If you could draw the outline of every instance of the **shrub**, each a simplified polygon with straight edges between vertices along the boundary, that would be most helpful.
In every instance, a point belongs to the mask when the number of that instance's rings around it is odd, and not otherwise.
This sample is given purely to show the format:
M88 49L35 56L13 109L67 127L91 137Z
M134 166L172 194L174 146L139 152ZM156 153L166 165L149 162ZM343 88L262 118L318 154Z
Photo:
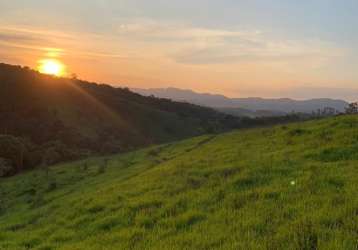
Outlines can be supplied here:
M350 103L348 107L346 107L346 114L358 114L358 102L354 102L356 103Z
M9 175L15 171L15 169L13 165L12 164L11 160L6 159L2 158L0 158L0 177L8 176Z
M27 152L26 146L22 140L13 136L7 135L0 135L0 157L11 161L14 167L15 172L21 171L23 169L25 156ZM6 163L2 163L8 166L10 162Z

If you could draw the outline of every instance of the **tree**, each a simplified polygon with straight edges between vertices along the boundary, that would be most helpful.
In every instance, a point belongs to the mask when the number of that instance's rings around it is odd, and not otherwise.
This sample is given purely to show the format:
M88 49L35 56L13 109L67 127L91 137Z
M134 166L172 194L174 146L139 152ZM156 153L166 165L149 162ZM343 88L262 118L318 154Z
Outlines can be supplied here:
M353 102L355 103L350 103L349 105L346 109L346 114L358 114L358 102Z
M336 114L337 112L335 108L329 107L325 107L323 110L322 114L325 116L332 116Z
M14 171L12 163L10 160L4 158L0 158L0 177L8 176L9 175Z
M72 73L71 75L71 79L74 80L78 80L78 77L76 73Z
M27 150L23 140L19 138L9 135L0 135L0 157L8 160L12 163L14 168L14 172L18 172L24 169L24 161L25 155Z

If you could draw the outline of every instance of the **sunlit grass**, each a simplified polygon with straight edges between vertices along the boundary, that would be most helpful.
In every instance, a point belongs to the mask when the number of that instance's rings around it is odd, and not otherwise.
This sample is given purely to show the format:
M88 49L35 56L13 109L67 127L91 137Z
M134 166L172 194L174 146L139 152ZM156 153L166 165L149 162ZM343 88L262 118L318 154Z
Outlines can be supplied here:
M348 116L298 124L269 128L237 131L215 136L210 135L112 157L104 171L100 169L104 159L95 158L53 167L48 180L40 170L1 181L0 249L190 249L356 249L358 236L358 160L355 149L358 144L358 117ZM53 182L57 183L55 188L49 188Z

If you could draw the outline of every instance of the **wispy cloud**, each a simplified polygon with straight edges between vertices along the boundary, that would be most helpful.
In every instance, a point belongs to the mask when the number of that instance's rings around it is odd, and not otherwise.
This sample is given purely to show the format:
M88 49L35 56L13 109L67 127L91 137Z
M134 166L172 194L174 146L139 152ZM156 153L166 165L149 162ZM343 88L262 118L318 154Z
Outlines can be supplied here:
M191 87L194 82L201 82L202 88L216 88L218 82L236 90L238 84L241 89L252 86L263 93L269 93L271 88L280 93L284 82L291 86L300 82L319 81L327 80L319 71L329 72L328 68L334 66L337 60L344 57L347 52L332 42L319 39L297 39L279 38L268 32L257 30L214 28L195 26L185 23L161 23L144 19L125 21L121 20L119 24L114 23L111 32L98 33L70 30L65 32L34 27L12 26L0 26L0 60L19 61L19 55L31 55L23 58L32 58L33 63L45 56L58 56L71 66L71 71L96 80L104 80L109 79L110 82L128 82L132 84L158 86L159 81L167 86L171 85Z
M292 40L273 38L267 33L257 30L235 30L202 28L185 24L171 23L162 24L151 20L138 20L134 22L118 24L111 34L100 35L87 33L61 32L36 28L9 26L0 26L0 46L4 46L32 50L44 50L48 47L61 48L63 54L67 52L73 55L90 57L127 59L140 57L149 58L154 56L166 58L180 64L201 65L219 64L258 63L307 63L313 67L317 67L337 57L344 55L345 51L330 42L312 39L300 40Z
M151 44L158 48L169 58L178 63L196 65L221 64L250 63L306 63L311 67L319 67L332 60L345 54L345 51L333 43L328 41L324 41L317 39L310 39L292 40L272 37L269 33L258 30L241 30L213 29L198 27L194 27L189 25L172 23L163 24L148 20L139 20L138 22L119 25L115 34L127 40L139 41L143 44Z
M5 42L38 42L42 40L34 36L32 36L21 34L17 34L2 32L0 30L0 41Z
M13 26L0 26L0 47L10 48L9 53L11 52L11 48L17 50L36 51L52 57L55 56L62 56L66 55L87 57L110 58L126 58L125 56L118 54L112 52L114 50L106 52L106 47L101 48L101 40L104 40L101 36L94 34L69 32L67 33L44 29ZM92 45L92 41L98 42L98 48L94 49L93 47L89 48L89 45Z
M63 41L71 39L71 37L63 33L59 33L46 30L43 30L12 26L0 26L0 47L6 47L10 49L8 52L10 53L11 49L19 49L31 51L47 51L49 46L52 45L54 48L58 45L62 44Z
M194 46L185 48L178 52L172 55L173 59L179 63L192 64L221 64L244 63L289 63L310 62L306 65L311 65L315 64L317 67L333 59L344 55L344 50L336 47L334 45L319 41L280 41L268 40L264 38L261 40L251 41L245 38L237 38L241 41L234 42L223 39L221 44L209 43L203 48Z

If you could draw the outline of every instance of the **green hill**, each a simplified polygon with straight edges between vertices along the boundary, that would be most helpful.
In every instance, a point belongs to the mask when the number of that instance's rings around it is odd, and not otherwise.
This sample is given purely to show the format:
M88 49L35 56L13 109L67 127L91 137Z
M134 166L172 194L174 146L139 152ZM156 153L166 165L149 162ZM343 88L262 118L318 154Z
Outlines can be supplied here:
M6 175L43 164L45 154L51 154L51 164L80 158L86 155L120 153L148 145L167 142L214 132L229 130L237 125L238 119L218 112L211 109L185 103L174 102L169 100L143 96L134 93L124 88L115 88L108 85L92 83L74 79L60 78L44 75L24 67L0 64L0 161L3 157L7 162L12 161L13 155L22 155L23 160L17 163L13 162L8 163L16 166ZM14 152L3 155L3 148L9 148L9 145L22 145L20 149L16 146L18 152Z
M126 88L116 88L108 85L92 83L76 79L60 78L41 74L26 67L14 66L0 63L0 176L9 176L39 166L75 160L91 156L126 152L146 146L168 142L205 134L228 131L234 128L260 126L275 123L308 119L297 115L257 119L240 118L224 114L209 108L201 107L196 105L152 97L145 97L132 92Z
M243 130L217 135L209 135L149 148L109 158L108 167L104 158L95 158L52 167L48 174L40 170L1 180L0 187L0 249L87 249L279 249L358 249L358 116L341 116L334 118L269 128Z

